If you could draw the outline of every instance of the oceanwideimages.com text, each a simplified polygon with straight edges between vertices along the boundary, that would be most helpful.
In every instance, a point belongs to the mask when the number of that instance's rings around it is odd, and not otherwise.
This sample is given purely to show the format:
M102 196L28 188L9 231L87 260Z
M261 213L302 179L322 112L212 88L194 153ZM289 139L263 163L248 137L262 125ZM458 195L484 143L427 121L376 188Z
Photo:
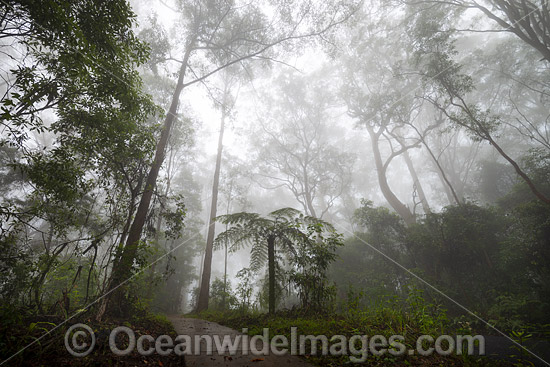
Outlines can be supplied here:
M485 338L480 335L441 335L436 337L429 335L422 335L417 338L415 343L409 344L405 342L405 337L401 335L394 335L387 337L383 335L355 335L351 336L339 335L328 336L324 335L300 335L296 327L290 328L290 337L283 335L269 336L269 328L264 328L261 335L248 335L248 329L242 329L242 334L234 335L179 335L174 338L168 335L163 335L156 337L149 335L136 336L133 330L122 325L111 331L109 338L109 349L118 356L127 355L135 351L144 356L153 354L164 355L174 354L179 355L210 355L217 354L265 356L272 354L277 356L292 355L314 355L349 356L351 362L364 362L370 355L379 356L387 354L395 356L416 355L428 356L434 354L445 355L485 355ZM95 334L86 324L77 324L70 327L65 336L65 346L71 355L82 356L90 354L95 346ZM117 341L124 340L123 344Z

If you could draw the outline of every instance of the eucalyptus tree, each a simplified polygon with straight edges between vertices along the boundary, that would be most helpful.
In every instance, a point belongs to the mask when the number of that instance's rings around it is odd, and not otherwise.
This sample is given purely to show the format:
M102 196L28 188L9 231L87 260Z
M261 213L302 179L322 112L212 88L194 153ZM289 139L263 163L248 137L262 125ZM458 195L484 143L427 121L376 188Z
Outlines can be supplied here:
M443 114L429 105L424 107L423 118L431 122L429 126L422 130L414 124L407 124L416 134L429 156L428 160L432 166L440 181L449 204L452 205L461 205L465 199L466 186L473 172L473 168L477 162L478 154L480 150L479 142L475 142L471 143L468 139L464 137L464 131L449 129L448 122Z
M166 145L173 125L176 120L180 96L184 88L201 82L210 76L232 65L256 58L264 59L273 57L272 51L276 46L300 41L313 36L321 35L346 20L355 9L354 1L339 1L313 4L309 1L294 3L271 1L265 3L230 0L219 1L203 0L178 1L177 8L180 18L177 31L184 39L178 47L181 56L168 55L164 57L177 65L177 81L170 105L165 118L154 156L145 184L142 196L119 261L114 268L110 281L110 289L113 290L125 281L130 275L159 171L164 161Z
M484 21L473 25L465 30L457 26L454 30L468 32L500 32L513 34L539 53L547 63L550 63L550 6L548 0L535 1L529 0L514 1L510 0L453 0L449 1L435 0L428 1L404 0L402 2L414 7L414 12L425 11L439 4L446 8L449 13L463 13L467 10L474 9L485 16ZM491 23L497 26L491 28Z
M516 173L527 185L535 196L544 203L550 204L550 197L545 192L541 191L514 157L507 151L498 138L503 122L508 117L492 111L490 107L478 101L473 101L469 98L476 88L476 81L471 76L466 74L462 65L456 59L456 35L452 32L440 32L438 26L447 19L447 5L436 8L425 9L410 19L410 36L413 41L416 65L423 76L423 80L426 92L424 98L429 101L446 116L453 126L462 128L469 133L472 139L489 143L503 159L507 161L514 169Z
M199 296L197 304L197 310L201 311L208 308L212 260L214 239L215 235L215 219L217 215L218 199L220 177L223 149L223 140L226 122L230 116L236 101L236 96L233 95L232 90L238 82L239 76L233 71L228 68L221 71L223 87L218 98L214 97L216 105L220 110L220 123L216 159L212 188L211 203L208 221L208 228L205 251L199 290ZM224 276L224 284L226 284L226 280Z
M179 312L184 290L194 278L194 267L192 263L198 249L200 240L199 232L204 223L200 220L202 207L198 198L200 190L192 172L196 154L195 132L201 121L185 109L189 107L185 104L178 107L179 123L173 126L166 148L166 161L164 167L160 170L147 219L145 235L152 241L154 256L158 257L158 252L163 253L162 260L152 264L148 271L149 280L160 279L165 282L156 287L149 287L147 291L147 299L158 292L153 301L172 312ZM157 15L151 15L146 25L139 33L140 39L145 40L151 49L150 57L142 71L145 90L152 95L155 102L164 109L168 109L176 82L171 74L167 72L164 55L171 48L167 33L160 23ZM181 225L184 218L185 225Z
M192 267L186 259L181 257L190 256L196 249L194 241L186 246L176 246L176 241L188 241L189 234L196 230L197 225L196 220L186 219L192 216L200 216L200 208L193 202L197 198L193 181L182 184L182 176L187 174L187 164L193 156L195 122L188 118L183 119L182 123L176 126L169 140L166 168L157 186L151 210L146 223L147 236L153 239L153 246L155 250L164 254L163 261L155 262L149 269L150 280L161 278L166 280L164 287L172 289L167 293L175 297L175 301L172 297L173 310L177 311L183 287L190 281L189 272ZM147 293L149 299L154 293L154 287L150 287ZM166 304L171 303L165 299ZM174 261L177 256L178 262Z
M255 272L261 269L267 261L268 269L269 303L269 313L274 313L276 305L275 293L276 279L276 251L293 258L305 267L307 265L299 262L298 256L312 256L319 260L319 267L308 271L322 271L326 270L325 262L329 263L333 259L330 255L336 246L341 245L341 237L330 224L317 218L305 215L293 208L284 208L272 212L264 217L259 214L244 212L220 216L218 220L230 226L227 230L219 234L216 240L216 246L222 246L227 240L231 245L230 250L235 251L247 245L251 246L251 260L250 269ZM327 251L315 252L315 249L323 249ZM321 259L316 255L321 255Z
M364 129L368 132L380 190L389 204L408 225L414 223L416 219L409 206L397 197L388 180L388 171L395 158L404 155L408 150L421 147L421 140L409 127L414 124L420 113L422 104L415 93L419 78L404 68L404 62L408 57L407 46L403 42L397 25L385 23L365 15L356 28L350 31L350 35L339 41L351 51L342 55L342 97L347 104L348 114L357 122L357 126ZM412 162L405 157L406 162L413 181L413 186L421 187ZM430 211L425 195L422 200L427 211ZM422 131L423 136L428 131Z
M503 116L500 139L508 139L503 141L503 145L515 152L525 151L534 147L550 151L550 138L549 129L550 113L548 107L550 103L550 74L546 65L540 62L540 55L526 44L513 37L509 36L499 40L487 39L486 44L494 47L482 47L484 51L473 53L460 61L476 83L476 88L471 92L473 96L485 96L478 101L486 108L490 108L493 113ZM475 65L474 69L469 65Z
M225 168L220 178L222 183L220 187L220 191L225 207L225 213L228 214L233 211L245 211L250 205L247 196L247 192L251 184L242 180L247 176L243 171L244 164L237 157L229 154L226 154L223 164ZM223 281L226 288L228 284L227 274L228 256L228 245L227 241L224 245L224 272ZM228 227L226 224L225 228L227 231ZM235 210L232 208L238 208ZM225 304L225 299L223 303Z
M317 71L303 76L295 72L284 72L277 76L274 82L275 87L270 95L264 94L256 112L258 119L257 127L253 131L251 139L255 156L255 170L256 180L263 188L272 189L283 187L289 191L300 204L307 215L320 218L329 215L351 184L355 155L344 150L345 139L337 123L338 110L341 106L330 88L332 81L324 76L333 73L330 67L326 66Z
M471 185L476 173L475 169L479 161L482 157L483 148L479 142L468 139L463 131L457 130L448 131L443 127L428 136L427 149L434 150L430 153L433 154L431 161L444 189L450 204L460 205L466 201L466 197L473 194Z

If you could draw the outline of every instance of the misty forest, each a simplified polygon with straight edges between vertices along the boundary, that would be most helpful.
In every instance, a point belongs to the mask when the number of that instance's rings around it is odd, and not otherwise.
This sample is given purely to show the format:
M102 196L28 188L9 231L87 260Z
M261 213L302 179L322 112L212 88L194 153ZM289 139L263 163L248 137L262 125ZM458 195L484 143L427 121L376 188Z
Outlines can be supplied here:
M195 365L191 356L130 354L122 357L109 351L109 331L122 324L140 335L178 335L177 321L211 322L259 336L266 327L271 335L289 335L292 326L305 335L403 335L406 348L415 347L420 335L484 335L486 355L369 353L357 366L550 366L550 1L544 0L19 0L0 0L0 365L165 366ZM89 325L98 337L94 351L85 357L76 357L65 350L69 326L78 323ZM350 353L323 355L314 353L314 341L298 360L305 366L341 366L350 364ZM249 356L243 361L226 356L208 359L220 366L270 365L267 359Z

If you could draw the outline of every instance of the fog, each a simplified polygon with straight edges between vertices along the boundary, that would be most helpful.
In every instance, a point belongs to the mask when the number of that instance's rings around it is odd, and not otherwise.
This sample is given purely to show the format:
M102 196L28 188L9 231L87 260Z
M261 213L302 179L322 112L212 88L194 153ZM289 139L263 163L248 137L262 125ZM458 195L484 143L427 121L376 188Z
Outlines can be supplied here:
M371 3L362 5L346 22L333 28L323 39L306 39L297 47L277 50L276 55L268 59L256 58L231 69L233 81L229 93L234 100L223 139L222 177L231 175L241 190L228 206L227 192L218 199L218 214L245 211L266 214L281 207L292 207L330 222L347 237L356 229L353 217L362 199L371 200L375 205L395 210L384 195L392 196L416 217L421 218L430 211L439 212L446 206L461 203L494 204L502 193L495 193L490 186L498 184L483 182L487 169L484 164L508 164L486 141L473 140L469 129L455 125L430 100L424 81L412 64L399 66L413 59L412 39L399 39L408 28L406 9ZM455 17L450 23L440 25L446 29L463 28L453 34L456 52L453 56L465 76L472 77L476 89L466 98L492 111L510 111L511 96L507 101L500 98L522 87L522 82L509 75L507 80L502 79L507 72L518 75L528 64L520 65L525 53L539 56L518 38L504 32L482 33L485 29L497 29L493 23L471 9ZM191 177L202 189L200 218L208 224L220 115L215 94L220 92L226 73L221 72L183 94L180 114L194 116L199 122L195 137L195 160L185 163L197 170ZM374 116L392 109L405 108L406 122L399 116L383 131L379 146L381 159L388 165L383 175L389 186L386 194L380 189L372 149L372 138L361 124L369 123L357 117L353 88L365 98L365 109ZM537 126L513 121L524 113L518 108L502 122L495 134L504 150L516 159L548 140L534 142L531 135L547 136L547 123ZM180 42L177 37L171 38L179 18L176 4L133 1L141 29L147 29L152 18L157 19L168 36L170 44ZM316 153L342 158L334 163L325 155L311 158L313 162L305 176L323 175L328 177L318 182L309 209L303 184L304 175L291 161L304 153L300 133L310 137ZM242 249L229 255L226 277L234 288L237 284L236 273L250 262L249 250ZM224 250L214 251L212 263L212 279L224 277ZM515 47L522 57L505 66L499 55L503 47ZM369 106L369 93L388 99ZM205 257L203 252L195 259L195 267L200 271ZM396 88L397 98L386 94L387 88ZM547 65L537 62L543 74L547 71ZM216 235L226 229L217 224ZM506 175L514 175L510 166ZM405 153L412 164L407 166ZM323 130L316 135L315 126Z
M0 223L2 252L0 286L4 303L43 313L84 309L97 298L99 319L110 310L118 286L130 279L127 298L153 312L183 313L213 310L280 311L290 309L345 311L354 296L365 310L374 309L391 296L406 302L418 287L433 304L441 304L453 318L480 315L507 330L524 323L547 324L550 267L548 218L550 198L550 21L545 0L540 10L535 3L451 1L221 1L131 0L127 9L135 14L126 23L106 12L97 25L74 7L79 32L57 30L54 19L74 16L45 13L18 3L3 10L1 41L2 111L0 154Z

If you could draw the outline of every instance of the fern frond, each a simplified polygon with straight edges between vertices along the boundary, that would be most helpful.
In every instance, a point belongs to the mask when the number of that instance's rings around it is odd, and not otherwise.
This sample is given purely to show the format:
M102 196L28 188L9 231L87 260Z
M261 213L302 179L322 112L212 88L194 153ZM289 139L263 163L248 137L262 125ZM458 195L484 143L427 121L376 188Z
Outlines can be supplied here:
M238 212L240 213L235 213L223 215L216 217L215 220L220 222L224 224L231 225L241 224L253 222L261 217L258 213Z
M252 245L251 252L250 268L254 271L259 271L262 266L266 263L268 256L267 249L267 245L257 242Z
M300 215L302 213L298 210L293 208L287 207L286 208L282 208L274 211L267 215L271 217L277 219L285 218L286 219L291 219Z

